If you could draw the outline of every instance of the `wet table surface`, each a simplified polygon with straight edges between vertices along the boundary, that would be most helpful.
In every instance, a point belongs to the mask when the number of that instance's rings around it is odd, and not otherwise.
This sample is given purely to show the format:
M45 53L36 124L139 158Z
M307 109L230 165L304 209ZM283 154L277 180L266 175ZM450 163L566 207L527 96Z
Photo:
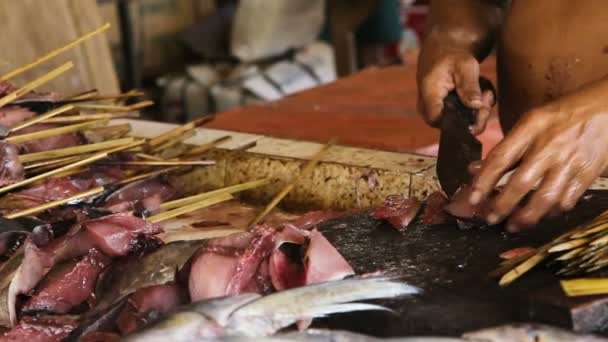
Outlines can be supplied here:
M384 313L351 315L330 321L331 327L345 327L380 336L427 335L458 335L466 331L517 321L535 321L559 325L580 330L607 331L608 304L603 296L568 298L562 293L557 280L546 267L540 266L505 288L499 287L495 278L489 278L488 273L496 268L500 262L499 253L512 248L522 246L540 246L565 231L596 216L608 207L608 192L594 192L591 199L582 203L572 212L556 220L544 222L535 229L518 235L507 234L497 227L484 229L460 230L454 225L436 226L429 227L417 222L402 234L387 225L371 219L368 212L327 222L320 228L351 264L359 274L382 270L397 275L406 281L423 289L424 293L420 296L392 301L387 304L396 311L395 315Z

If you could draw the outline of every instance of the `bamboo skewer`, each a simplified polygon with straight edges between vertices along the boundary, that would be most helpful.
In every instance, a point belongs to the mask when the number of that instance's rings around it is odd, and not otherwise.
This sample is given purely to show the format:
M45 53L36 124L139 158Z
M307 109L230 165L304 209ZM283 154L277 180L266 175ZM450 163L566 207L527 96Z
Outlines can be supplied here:
M203 160L200 161L196 160L192 161L188 160L171 160L155 161L152 160L148 161L102 161L95 164L108 165L133 166L207 166L214 165L217 163L215 161L211 161Z
M76 100L76 101L80 100L84 100L89 99L96 96L100 92L96 89L92 89L70 96L67 97L67 100Z
M48 159L77 155L85 153L120 147L134 142L134 138L124 138L120 139L112 140L109 141L97 143L82 145L46 151L20 155L19 158L22 163L28 163Z
M73 162L86 158L92 154L85 154L83 155L78 155L74 156L55 159L49 161L45 160L39 163L28 164L24 168L30 173L35 173L47 171L57 167L67 165ZM109 153L117 152L134 147L141 145L146 141L144 140L140 140L129 144L117 147L117 148L105 151ZM30 165L35 165L31 167Z
M287 184L283 190L276 195L272 200L252 221L249 226L255 225L261 222L266 215L271 212L286 195L293 189L300 179L304 178L313 171L315 166L317 165L321 158L334 143L336 139L332 139L329 143L324 146L308 163L304 168L300 174L299 174Z
M178 127L156 137L151 139L148 143L148 148L154 149L159 146L170 140L180 136L181 135L186 132L202 125L212 120L214 117L203 117L198 119Z
M89 143L94 143L123 138L131 131L131 125L127 123L125 124L114 125L95 127L83 132L83 133Z
M164 159L159 157L143 153L136 153L135 155L140 158L147 160L158 161L164 161Z
M210 206L222 202L227 201L233 198L233 196L227 193L223 193L216 196L209 198L204 199L198 202L195 202L182 207L154 215L147 219L149 222L156 223L185 214L190 212Z
M140 174L134 176L124 180L119 181L114 185L122 185L128 183L133 182L147 178L156 176L174 171L179 169L182 167L177 166L175 167L169 167L149 172Z
M251 189L268 184L271 181L268 179L260 179L262 180L257 180L227 187L195 195L163 203L159 206L161 210L168 210L187 205L204 199L213 197L220 194L225 193L233 194L239 192Z
M538 253L531 257L508 272L502 276L499 282L499 286L504 286L508 285L538 264L546 258L547 254L546 252L541 252L543 253Z
M64 46L50 52L31 63L19 68L4 75L0 79L4 81L9 79L22 73L62 53L96 35L109 29L111 25L108 22L101 27L86 34L69 43Z
M231 139L233 137L229 136L224 136L219 138L218 138L208 143L199 145L187 151L183 156L189 158L203 154L208 151L220 144Z
M138 110L147 107L154 105L153 101L146 100L146 101L139 102L132 105L127 106L117 105L93 104L87 104L89 103L81 104L76 104L75 106L80 109L84 109L103 110L110 112L129 112Z
M87 191L79 193L69 197L53 201L47 203L23 210L9 214L3 216L8 219L13 219L37 213L41 212L78 200L82 199L102 193L106 189L102 186L99 186Z
M36 176L8 185L4 187L0 188L0 194L5 193L14 189L19 188L50 177L61 173L70 170L84 166L92 163L96 161L108 157L108 152L102 152L87 158L68 165L64 166Z
M608 211L605 211L589 223L578 227L560 235L560 236L539 249L537 253L515 266L505 273L500 281L501 286L507 285L538 264L545 259L550 258L549 263L552 265L558 264L562 266L555 273L559 275L570 275L593 272L608 266ZM495 273L505 270L506 266L502 265Z
M74 63L70 61L51 71L39 78L26 84L26 85L7 95L1 98L0 99L0 108L21 97L29 93L40 86L59 76L60 75L74 67Z
M97 95L98 91L96 90L89 94L87 92L69 99L71 100L80 101L78 100L91 101L102 101L113 100L117 101L135 97L140 97L145 95L145 93L139 90L134 89L124 93L113 95Z
M75 161L82 158L80 157L82 156L73 156L69 157L65 157L56 159L49 160L46 160L39 162L24 165L24 169L27 171L28 170L34 169L45 166L54 166L61 163L66 161L70 162Z
M118 112L116 113L109 113L87 114L76 115L57 117L44 120L46 124L47 123L69 123L87 121L91 120L106 119L110 120L122 118L137 118L141 115L137 112Z
M95 120L78 124L71 125L53 128L25 134L10 136L4 139L7 141L13 143L21 143L29 141L67 133L75 132L87 129L92 127L101 125L109 123L109 119L103 119L101 120Z
M146 143L146 139L140 139L136 140L131 143L126 144L122 146L115 147L105 151L105 152L109 154L123 151L132 149L140 146ZM134 138L125 138L121 139L116 139L119 140L123 140L132 139Z
M30 208L29 208L5 215L4 218L13 219L33 214L57 207L66 204L68 204L76 200L82 199L102 193L107 190L107 186L100 186L69 197L49 202ZM112 186L118 186L126 184L150 177L156 176L177 169L177 167L171 167L173 168L168 168L138 175L110 184Z
M560 252L564 251L568 251L583 245L587 243L590 240L582 238L581 239L577 239L571 240L552 246L548 251L550 253Z
M194 127L193 129L183 132L181 135L171 139L163 144L156 147L154 151L163 151L168 149L195 135L196 131L195 133Z
M48 119L74 109L74 105L65 105L38 116L36 116L19 124L15 126L10 129L10 133L13 133L17 131L35 124L44 121L48 121Z

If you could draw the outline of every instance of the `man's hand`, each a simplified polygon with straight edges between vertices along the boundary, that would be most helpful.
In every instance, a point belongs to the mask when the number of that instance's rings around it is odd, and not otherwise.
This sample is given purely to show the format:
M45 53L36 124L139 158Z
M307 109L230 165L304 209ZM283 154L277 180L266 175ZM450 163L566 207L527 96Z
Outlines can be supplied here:
M555 210L566 211L572 209L586 189L608 168L608 101L606 97L608 90L608 81L601 81L525 114L503 141L495 147L480 165L472 165L471 170L475 175L473 182L473 191L470 198L471 204L477 204L486 199L491 201L491 212L486 219L491 224L497 223L509 216L507 230L514 232L535 224L544 216ZM504 174L512 167L518 165L503 189L495 198L487 198ZM522 199L536 187L524 207L518 207Z
M418 109L427 123L435 127L441 122L441 112L443 108L443 101L450 91L456 90L463 104L478 111L477 120L474 126L470 127L472 133L477 135L483 132L495 101L492 92L487 91L482 94L479 83L479 64L473 55L463 52L454 52L445 55L434 61L420 61L418 72L418 86L419 92Z

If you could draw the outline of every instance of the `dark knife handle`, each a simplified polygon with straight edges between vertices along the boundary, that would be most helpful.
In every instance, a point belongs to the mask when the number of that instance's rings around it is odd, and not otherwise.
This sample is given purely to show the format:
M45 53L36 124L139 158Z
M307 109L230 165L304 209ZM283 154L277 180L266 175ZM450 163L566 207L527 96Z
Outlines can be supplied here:
M468 126L475 124L477 118L477 114L478 110L470 108L463 104L455 89L448 94L444 100L444 111L455 111L461 114ZM491 81L484 77L480 77L479 81L482 94L486 91L490 90L493 94L495 100L496 98L496 91Z

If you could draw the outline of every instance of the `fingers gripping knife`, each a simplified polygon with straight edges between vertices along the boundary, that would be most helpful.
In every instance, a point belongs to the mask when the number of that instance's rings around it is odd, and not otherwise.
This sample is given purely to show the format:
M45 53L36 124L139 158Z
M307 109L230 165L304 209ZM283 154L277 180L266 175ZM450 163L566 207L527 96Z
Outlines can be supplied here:
M443 191L450 197L463 185L469 183L471 179L471 175L468 171L468 166L471 162L476 161L481 159L482 151L482 146L479 140L470 132L469 127L476 122L477 114L477 110L466 107L462 102L455 91L451 91L444 100L442 119L440 126L441 131L437 164L436 169L440 185ZM482 93L488 90L492 91L496 99L496 92L491 82L484 78L480 78L480 84Z

